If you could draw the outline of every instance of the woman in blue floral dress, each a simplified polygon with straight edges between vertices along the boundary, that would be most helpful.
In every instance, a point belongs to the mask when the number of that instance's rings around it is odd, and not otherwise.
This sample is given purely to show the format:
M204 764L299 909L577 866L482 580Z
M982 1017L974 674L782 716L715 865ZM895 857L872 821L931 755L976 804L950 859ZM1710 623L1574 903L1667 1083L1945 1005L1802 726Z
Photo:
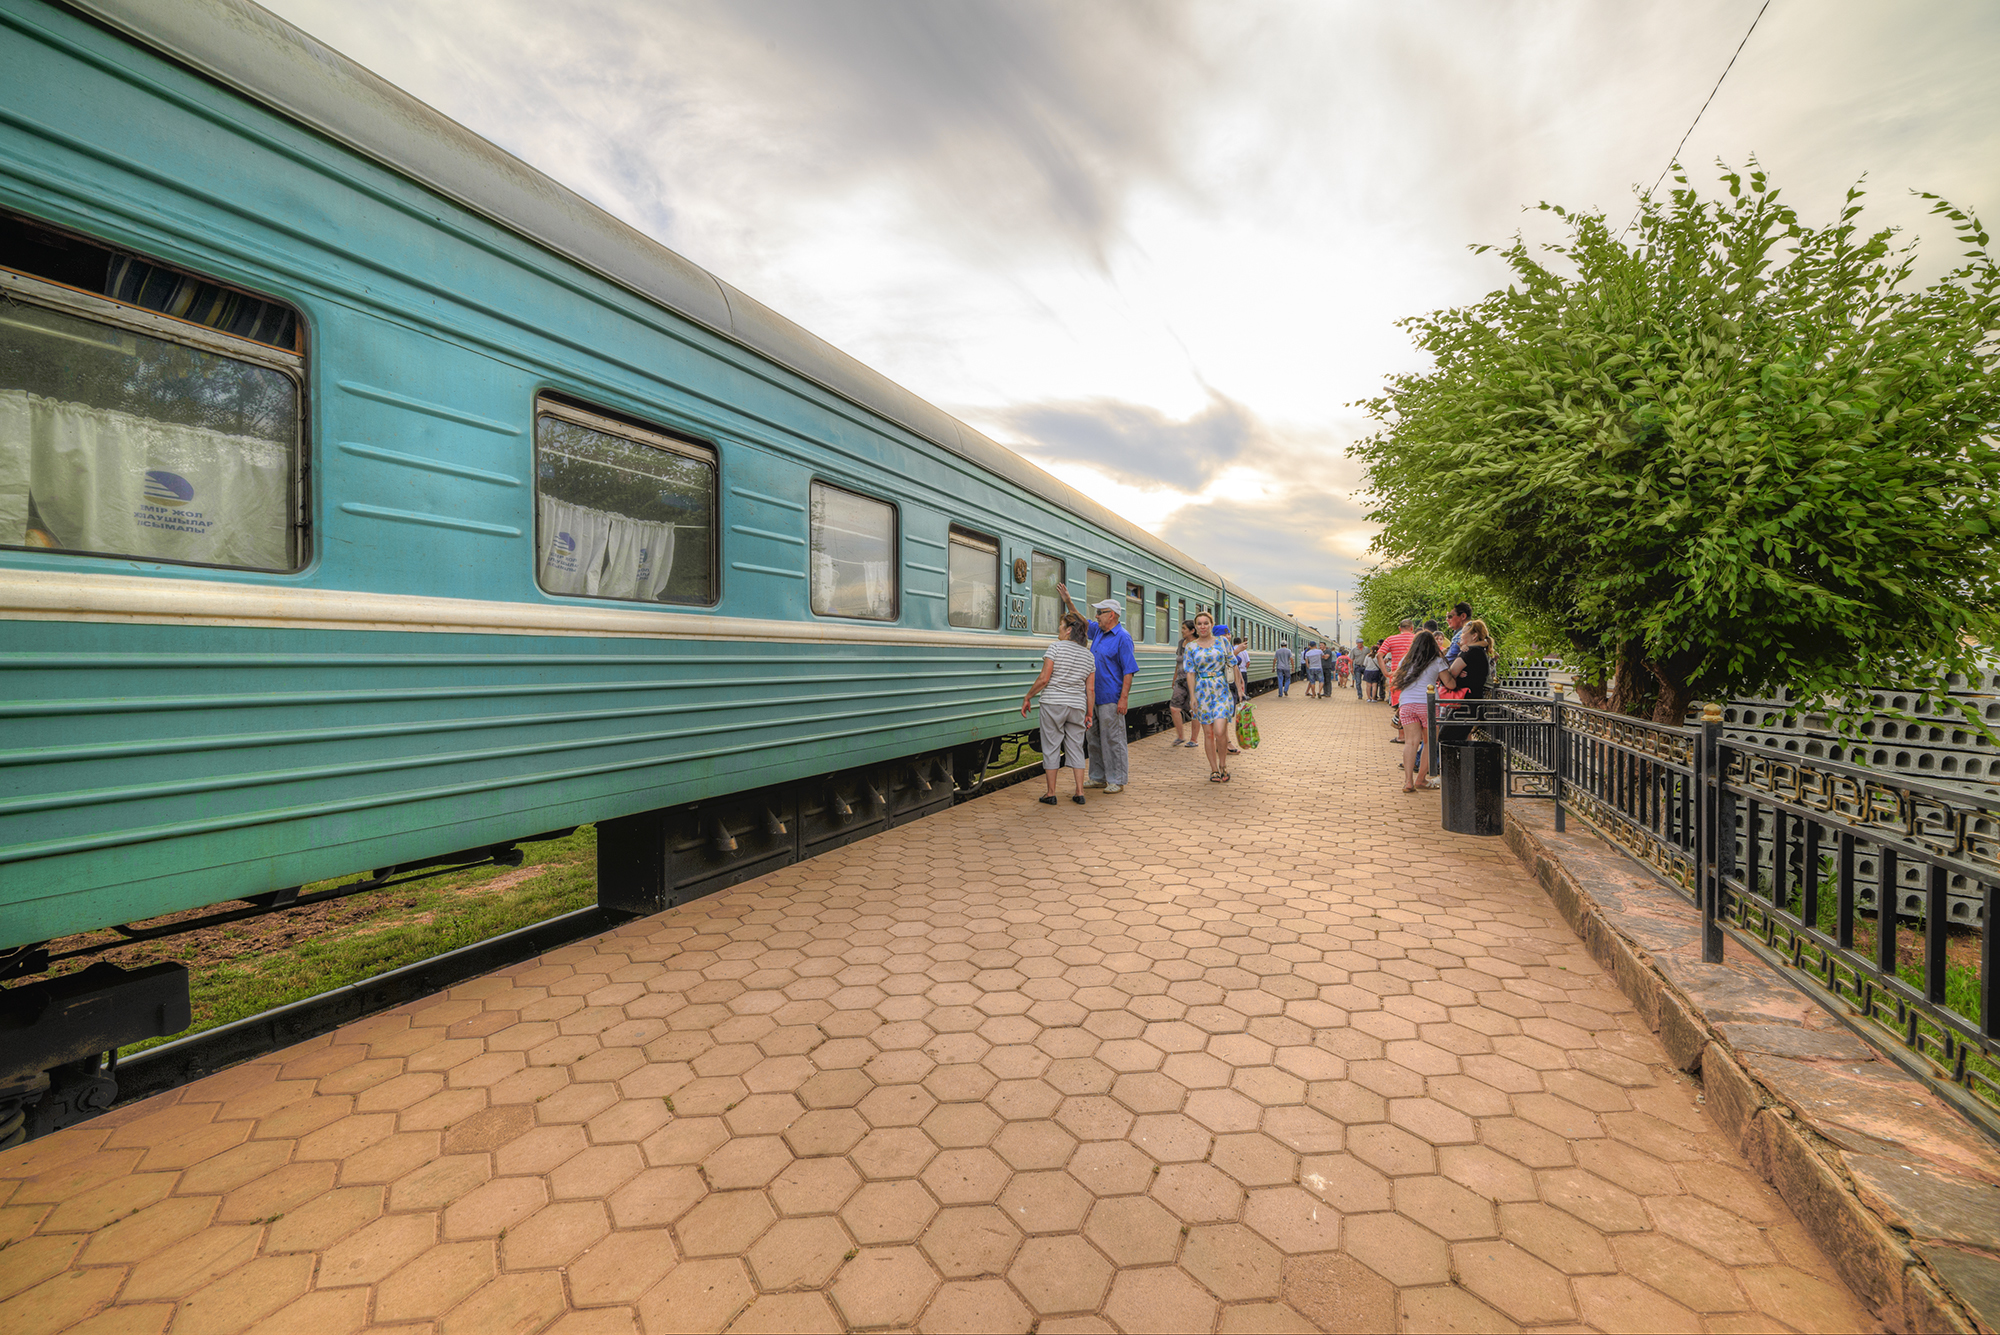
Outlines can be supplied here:
M1211 763L1211 782L1228 783L1227 759L1230 742L1229 733L1238 698L1231 678L1236 668L1230 643L1215 636L1213 616L1203 611L1195 617L1195 639L1187 644L1183 669L1193 706L1193 719L1202 732L1204 751Z

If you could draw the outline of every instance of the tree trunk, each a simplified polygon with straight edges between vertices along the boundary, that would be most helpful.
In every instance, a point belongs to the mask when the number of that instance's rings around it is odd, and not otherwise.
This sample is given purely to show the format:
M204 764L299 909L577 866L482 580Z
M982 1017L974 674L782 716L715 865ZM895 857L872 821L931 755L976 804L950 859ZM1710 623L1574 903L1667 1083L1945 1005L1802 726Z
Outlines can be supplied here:
M1694 684L1687 679L1687 674L1694 666L1694 655L1677 652L1663 661L1648 661L1645 666L1658 684L1658 694L1652 715L1653 723L1679 727L1685 724L1687 711L1694 701Z
M1644 707L1646 697L1651 694L1649 676L1641 659L1640 648L1636 641L1624 641L1617 647L1615 662L1615 671L1611 686L1609 707L1616 712L1634 714Z

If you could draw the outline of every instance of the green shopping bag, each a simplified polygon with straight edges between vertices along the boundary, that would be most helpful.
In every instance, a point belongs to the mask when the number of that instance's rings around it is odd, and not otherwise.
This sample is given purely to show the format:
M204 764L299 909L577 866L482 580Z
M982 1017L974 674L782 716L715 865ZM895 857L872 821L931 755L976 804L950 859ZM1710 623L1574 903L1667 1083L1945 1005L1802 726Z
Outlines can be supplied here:
M1259 743L1259 735L1251 706L1246 702L1240 706L1236 718L1236 733L1239 747L1244 750L1255 749Z

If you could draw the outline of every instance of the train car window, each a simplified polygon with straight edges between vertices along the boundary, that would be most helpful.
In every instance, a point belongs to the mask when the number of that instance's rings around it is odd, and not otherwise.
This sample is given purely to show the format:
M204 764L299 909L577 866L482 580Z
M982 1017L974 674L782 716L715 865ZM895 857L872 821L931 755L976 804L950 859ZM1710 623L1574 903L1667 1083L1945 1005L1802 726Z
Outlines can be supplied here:
M1127 631L1136 643L1144 641L1144 595L1143 586L1136 584L1128 584L1126 592L1126 604L1124 616Z
M1185 623L1190 619L1187 600L1183 598L1178 600L1179 615L1177 619L1179 623Z
M1040 635L1052 635L1056 633L1061 610L1061 601L1058 591L1066 582L1065 564L1061 559L1035 552L1032 558L1031 595L1033 633Z
M1094 609L1096 603L1111 599L1111 580L1109 575L1100 571L1086 569L1086 604Z
M288 307L0 216L0 546L241 569L288 571L302 564L302 357L296 352L297 316Z
M898 606L897 515L894 505L815 481L811 488L811 605L815 614L877 620L895 620Z
M540 587L553 594L658 603L709 604L716 600L715 545L717 462L714 449L544 397L536 403L537 577Z
M995 629L998 625L999 589L999 547L996 539L952 525L949 531L948 621L951 626L964 628Z
M1156 643L1164 645L1171 643L1173 627L1169 595L1164 592L1155 592L1155 617L1154 638Z

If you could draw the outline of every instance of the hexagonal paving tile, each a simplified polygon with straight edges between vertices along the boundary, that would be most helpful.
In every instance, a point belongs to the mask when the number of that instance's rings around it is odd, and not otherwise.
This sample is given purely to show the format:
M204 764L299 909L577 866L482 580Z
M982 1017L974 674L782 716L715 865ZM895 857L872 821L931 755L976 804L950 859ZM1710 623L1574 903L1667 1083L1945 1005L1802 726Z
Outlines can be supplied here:
M1370 705L1267 700L1270 739L1217 791L1159 738L1135 740L1130 790L1050 818L1027 787L996 794L712 895L0 1156L0 1240L7 1244L0 1326L72 1325L117 1296L117 1319L194 1328L349 1331L369 1319L458 1330L809 1329L1346 1329L1465 1328L1586 1323L1606 1328L1867 1323L1784 1205L1723 1140L1686 1080L1507 850L1439 836L1428 800L1402 796ZM1213 858L1175 861L1130 843L1129 831L1185 823L1193 799L1220 834ZM1055 841L1023 839L1052 819L1065 823ZM1328 802L1289 801L1303 783Z

